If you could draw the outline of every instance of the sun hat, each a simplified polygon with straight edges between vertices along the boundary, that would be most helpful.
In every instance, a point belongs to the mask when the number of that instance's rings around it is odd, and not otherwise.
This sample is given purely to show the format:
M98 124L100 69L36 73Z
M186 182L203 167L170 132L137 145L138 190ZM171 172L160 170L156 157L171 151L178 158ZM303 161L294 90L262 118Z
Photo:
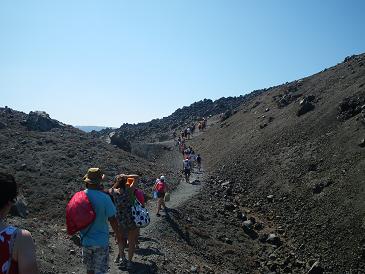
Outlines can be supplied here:
M105 175L100 168L89 168L87 172L83 178L84 182L87 183L93 184L97 184L104 180L105 179Z
M133 186L135 182L135 179L130 177L128 178L127 179L126 185L130 187L134 187Z

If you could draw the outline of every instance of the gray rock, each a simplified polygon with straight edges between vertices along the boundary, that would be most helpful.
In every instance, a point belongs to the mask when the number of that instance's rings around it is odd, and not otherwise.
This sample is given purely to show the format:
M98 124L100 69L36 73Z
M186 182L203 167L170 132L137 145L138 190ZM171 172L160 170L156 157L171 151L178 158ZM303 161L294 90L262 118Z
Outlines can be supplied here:
M109 139L106 141L109 143L116 146L121 149L128 152L131 152L131 143L119 133L115 132L111 132L109 135Z
M50 118L50 117L46 112L42 111L34 111L36 112L31 111L28 115L26 120L25 120L23 124L28 128L28 130L40 131L45 132L43 131L48 131L54 128L60 128L65 127L65 125L56 120Z
M221 187L226 187L230 185L232 183L229 181L227 181L223 183L222 182Z
M243 213L238 211L237 214L237 218L243 221L246 221L247 220L247 216Z
M190 268L191 273L198 273L198 268L195 266L191 266L191 270Z
M243 227L245 231L251 231L253 228L253 222L251 220L247 220L243 222Z
M362 139L358 145L363 148L364 146L365 148L365 138L363 139Z
M262 129L268 126L266 125L268 124L264 123L259 125L260 129Z
M324 273L324 269L320 266L320 262L318 261L316 261L311 267L309 271L308 270L308 274L320 274Z
M24 196L19 195L16 201L11 208L10 213L11 215L15 216L19 216L23 218L26 218L28 214L27 204L25 199Z
M266 242L273 245L279 246L281 245L281 241L279 237L277 235L273 234L269 234L267 239Z
M297 112L297 116L300 116L305 114L310 111L311 111L316 107L310 102L313 101L311 96L309 99L308 97L304 97L300 102L299 104L300 106L299 110Z

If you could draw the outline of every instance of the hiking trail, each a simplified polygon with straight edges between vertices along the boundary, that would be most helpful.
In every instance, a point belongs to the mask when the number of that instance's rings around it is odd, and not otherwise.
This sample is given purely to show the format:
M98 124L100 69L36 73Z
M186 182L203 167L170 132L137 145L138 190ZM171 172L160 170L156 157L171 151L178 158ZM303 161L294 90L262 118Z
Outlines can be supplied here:
M160 230L159 224L164 222L169 223L168 217L169 211L170 211L182 205L199 192L202 187L203 183L204 172L195 170L191 173L190 180L190 184L186 183L181 175L178 186L170 193L170 201L166 202L167 212L163 210L160 211L161 217L156 217L156 212L157 204L156 200L152 200L147 203L147 207L150 213L151 221L147 227L141 229L139 240L139 247L136 251L133 259L134 263L133 269L129 271L124 269L120 269L114 261L117 255L117 246L111 238L110 264L109 262L110 269L110 273L157 273L157 267L155 262L162 259L164 256L163 246L159 239L156 239L154 236L158 230ZM180 168L181 159L178 154L175 155L173 163L176 169ZM125 252L127 255L127 250Z

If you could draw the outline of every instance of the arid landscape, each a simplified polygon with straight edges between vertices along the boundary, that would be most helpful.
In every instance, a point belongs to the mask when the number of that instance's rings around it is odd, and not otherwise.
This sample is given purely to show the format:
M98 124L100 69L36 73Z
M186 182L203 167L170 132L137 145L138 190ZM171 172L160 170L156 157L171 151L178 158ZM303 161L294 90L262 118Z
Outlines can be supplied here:
M167 117L140 124L126 124L117 129L109 129L88 133L54 120L44 113L35 112L26 114L8 107L0 109L0 169L15 175L21 194L17 206L8 222L30 230L36 242L38 262L42 273L84 273L80 251L67 234L65 228L65 207L72 194L83 187L82 177L89 167L95 166L103 168L110 181L117 173L138 173L142 178L140 185L149 196L155 179L163 173L172 187L171 204L168 213L160 218L153 216L153 223L142 232L140 248L136 259L138 266L133 273L365 273L365 54L346 57L343 62L313 75L277 86L255 91L245 96L222 98L216 101L204 100L182 108ZM204 117L208 117L208 126L204 132L196 131L191 140L186 140L203 159L203 171L193 173L193 185L188 185L182 181L182 158L174 139L184 128L197 122ZM127 273L118 270L113 266L110 273ZM152 213L155 202L151 200L149 204ZM111 235L111 245L114 251L115 245Z

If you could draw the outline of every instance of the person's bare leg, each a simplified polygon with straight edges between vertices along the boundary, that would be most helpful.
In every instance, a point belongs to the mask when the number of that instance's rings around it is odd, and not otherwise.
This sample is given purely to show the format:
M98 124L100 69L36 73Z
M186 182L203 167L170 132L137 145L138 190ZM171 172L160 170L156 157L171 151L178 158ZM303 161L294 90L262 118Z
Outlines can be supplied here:
M124 252L126 245L126 239L124 239L124 236L125 232L121 229L120 228L120 232L122 235L123 240L120 244L118 241L118 246L119 252L118 257L122 259L126 258L125 257L125 253Z
M138 229L133 229L128 232L128 240L129 244L128 253L128 260L131 261L132 261L134 254L135 250L136 242L138 235Z
M162 198L158 198L157 203L157 214L159 214L159 212L161 209Z

